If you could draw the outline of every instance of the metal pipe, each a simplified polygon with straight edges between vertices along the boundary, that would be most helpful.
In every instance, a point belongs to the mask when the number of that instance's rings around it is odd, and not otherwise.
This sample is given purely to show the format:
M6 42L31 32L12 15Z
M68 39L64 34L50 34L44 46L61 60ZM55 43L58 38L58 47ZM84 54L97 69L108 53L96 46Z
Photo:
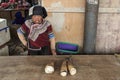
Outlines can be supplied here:
M96 35L97 29L98 15L99 1L100 0L86 0L86 5L85 18L85 22L84 37L84 49L83 49L85 54L93 54L95 51Z

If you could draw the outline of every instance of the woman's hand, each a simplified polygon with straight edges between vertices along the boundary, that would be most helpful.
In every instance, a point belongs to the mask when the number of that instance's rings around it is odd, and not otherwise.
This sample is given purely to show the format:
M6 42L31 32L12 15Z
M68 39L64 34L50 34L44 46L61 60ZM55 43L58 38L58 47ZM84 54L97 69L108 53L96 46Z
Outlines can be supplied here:
M50 39L51 47L51 51L53 55L57 55L55 48L55 38L54 37Z
M23 44L23 45L27 47L27 42L23 34L18 33L18 36L20 40Z
M57 50L53 49L51 51L53 55L57 55L56 51Z

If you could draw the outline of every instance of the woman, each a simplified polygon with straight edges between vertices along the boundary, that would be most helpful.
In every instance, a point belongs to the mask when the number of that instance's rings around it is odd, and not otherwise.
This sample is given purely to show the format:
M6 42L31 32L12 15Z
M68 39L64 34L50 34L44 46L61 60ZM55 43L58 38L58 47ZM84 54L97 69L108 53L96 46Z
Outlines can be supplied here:
M28 54L31 55L52 55L50 54L56 55L55 46L55 39L54 34L52 28L52 26L49 21L45 20L46 16L47 18L47 13L45 8L41 6L37 6L39 5L35 6L34 6L29 9L29 18L31 19L26 20L25 23L26 24L24 24L17 30L18 36L21 41L24 45L28 47ZM25 35L27 36L25 39Z

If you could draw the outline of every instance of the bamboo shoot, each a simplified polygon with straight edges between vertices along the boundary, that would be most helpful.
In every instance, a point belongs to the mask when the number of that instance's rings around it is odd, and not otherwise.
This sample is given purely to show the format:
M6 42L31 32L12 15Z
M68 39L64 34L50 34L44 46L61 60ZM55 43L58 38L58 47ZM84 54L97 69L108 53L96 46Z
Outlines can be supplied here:
M67 71L68 73L67 68L67 64L66 60L64 61L63 62L61 66L60 75L64 77L67 76Z
M54 62L52 62L48 64L45 66L45 73L53 73L54 71Z
M68 66L68 70L70 74L71 75L75 75L77 72L76 68L74 66L70 60L68 60L68 64L67 68Z

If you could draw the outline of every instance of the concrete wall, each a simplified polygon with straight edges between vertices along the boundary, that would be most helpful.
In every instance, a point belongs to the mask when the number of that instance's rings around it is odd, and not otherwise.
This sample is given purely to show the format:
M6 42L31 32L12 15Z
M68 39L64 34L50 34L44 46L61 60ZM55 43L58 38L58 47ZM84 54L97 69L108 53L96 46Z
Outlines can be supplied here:
M110 54L118 52L116 53L119 53L120 51L120 0L99 0L100 2L99 18L98 19L97 35L96 44L96 52L99 53L103 54L107 53L106 54L110 53Z
M66 42L75 43L82 47L83 47L83 38L84 34L83 36L84 28L84 14L83 10L85 6L85 0L42 0L42 5L45 6L48 12L48 16L47 19L52 23L54 31L56 37L56 41L61 41Z
M84 22L85 2L85 0L70 0L72 1L66 0L41 0L42 4L42 5L46 7L49 13L49 17L48 18L51 22L52 23L54 28L55 34L57 41L65 41L79 44L82 48L83 44ZM120 32L120 12L120 0L99 0L99 13L97 31L96 37L97 35L96 42L96 53L105 54L117 53L120 52Z

